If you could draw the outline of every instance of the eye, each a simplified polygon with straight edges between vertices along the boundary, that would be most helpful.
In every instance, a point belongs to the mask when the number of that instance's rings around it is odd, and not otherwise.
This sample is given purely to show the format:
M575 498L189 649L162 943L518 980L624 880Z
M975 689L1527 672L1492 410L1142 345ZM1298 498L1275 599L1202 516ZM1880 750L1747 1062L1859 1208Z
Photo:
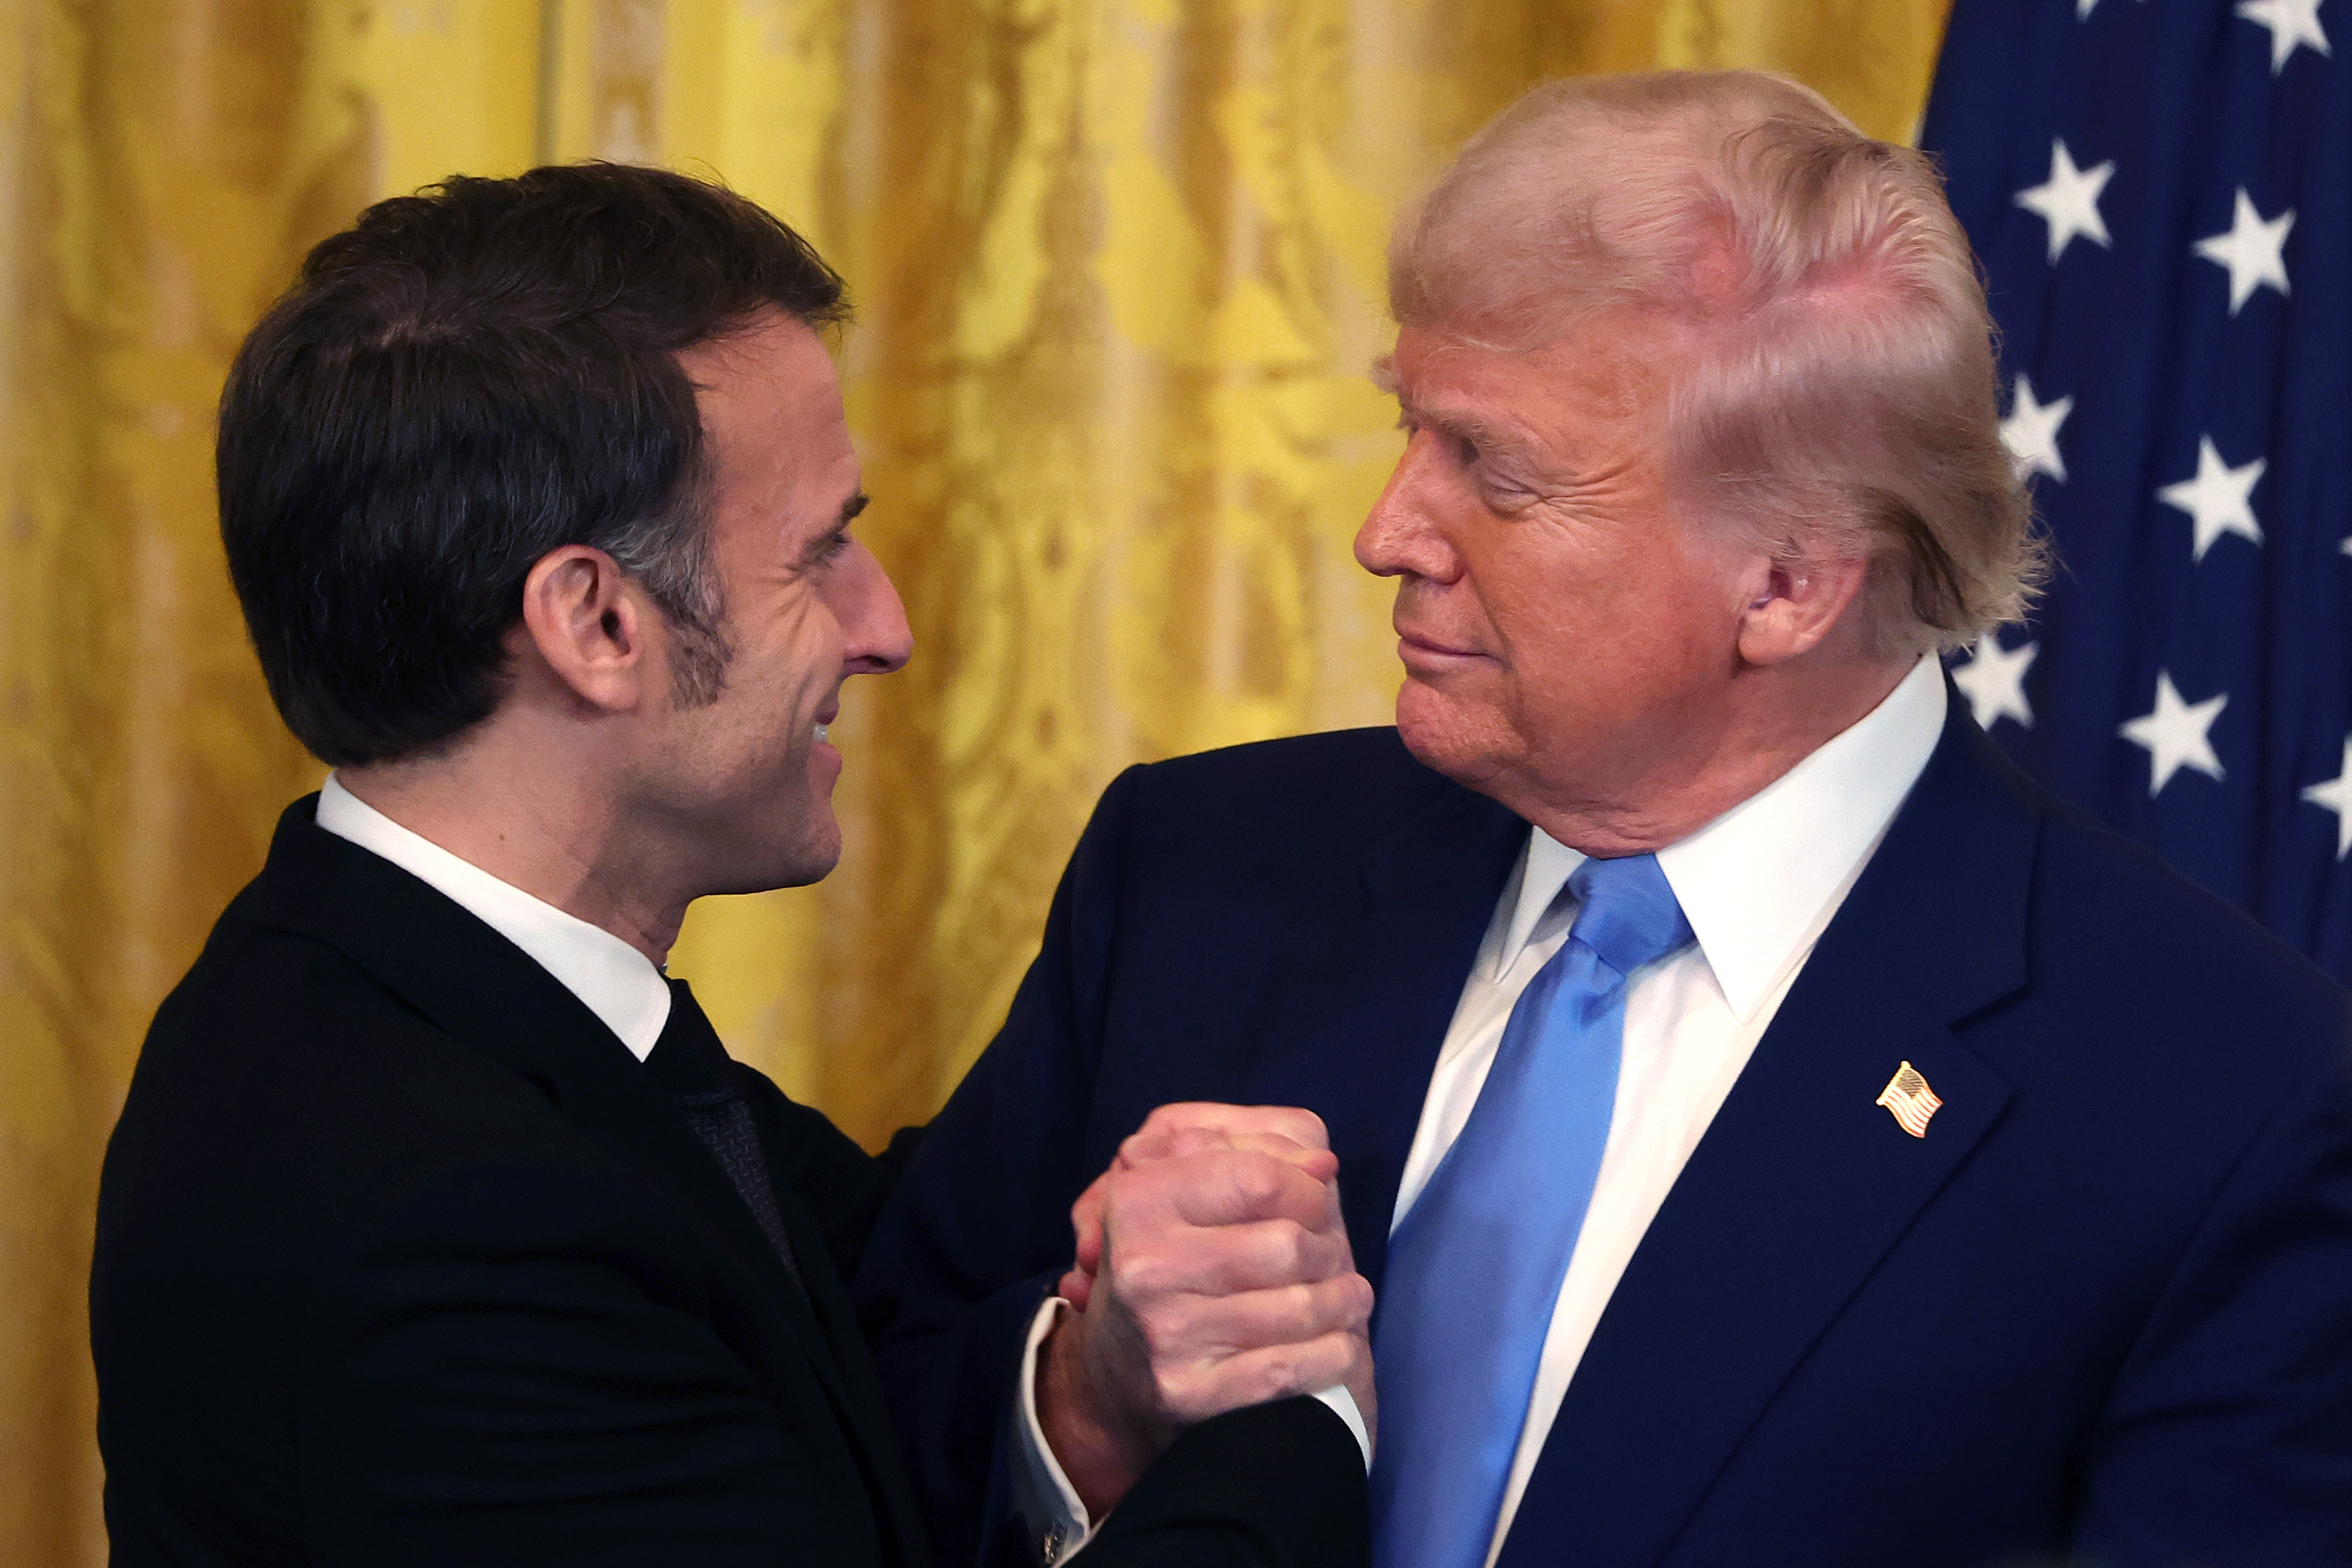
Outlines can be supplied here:
M797 569L804 573L814 573L833 564L847 551L851 542L848 526L845 521L812 542L805 547Z

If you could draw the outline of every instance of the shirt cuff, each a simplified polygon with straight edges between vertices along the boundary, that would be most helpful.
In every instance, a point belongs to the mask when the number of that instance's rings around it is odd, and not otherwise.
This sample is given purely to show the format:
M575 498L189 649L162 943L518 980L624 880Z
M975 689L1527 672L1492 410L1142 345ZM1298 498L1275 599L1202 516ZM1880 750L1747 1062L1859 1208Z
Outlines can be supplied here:
M1045 1439L1036 1412L1035 1389L1039 1349L1069 1305L1056 1294L1042 1302L1029 1330L1019 1373L1019 1395L1014 1413L1014 1501L1045 1568L1056 1568L1091 1539L1096 1526Z
M1070 1304L1057 1294L1043 1300L1030 1326L1019 1371L1019 1394L1015 1414L1015 1501L1045 1568L1056 1568L1092 1539L1096 1526L1045 1439L1036 1412L1035 1393L1038 1351ZM1312 1395L1339 1416L1355 1438L1368 1472L1372 1461L1372 1441L1359 1405L1345 1385L1336 1385Z
M1345 1385L1335 1385L1312 1395L1340 1416L1356 1440L1368 1472L1372 1463L1372 1444L1369 1430L1357 1402Z

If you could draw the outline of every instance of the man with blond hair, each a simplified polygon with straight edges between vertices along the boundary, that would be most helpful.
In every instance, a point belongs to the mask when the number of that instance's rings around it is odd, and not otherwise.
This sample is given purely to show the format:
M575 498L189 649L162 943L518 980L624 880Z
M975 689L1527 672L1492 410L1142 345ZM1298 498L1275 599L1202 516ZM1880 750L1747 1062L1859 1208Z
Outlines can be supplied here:
M877 1228L861 1288L898 1304L881 1364L944 1519L997 1546L987 1467L997 1414L941 1391L1001 1384L1040 1295L1070 1261L1062 1215L1149 1107L1206 1098L1307 1106L1328 1123L1357 1263L1379 1291L1375 1560L1386 1568L1617 1564L2342 1563L2352 1561L2352 1013L2342 992L2235 913L2041 791L1988 744L1938 658L2021 614L2046 566L1999 437L1990 323L1970 254L1925 159L1865 137L1807 89L1728 72L1551 83L1516 103L1469 144L1392 247L1396 349L1381 365L1410 437L1355 546L1367 570L1397 579L1398 727L1300 738L1140 767L1114 783L1075 855L1024 989Z

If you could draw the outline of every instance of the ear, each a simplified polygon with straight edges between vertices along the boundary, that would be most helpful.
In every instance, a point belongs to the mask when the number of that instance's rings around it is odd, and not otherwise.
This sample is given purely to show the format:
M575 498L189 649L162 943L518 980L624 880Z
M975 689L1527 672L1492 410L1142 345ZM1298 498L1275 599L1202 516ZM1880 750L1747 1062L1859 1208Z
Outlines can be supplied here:
M1752 592L1741 612L1738 645L1742 659L1752 666L1770 666L1797 658L1816 648L1843 619L1860 596L1868 576L1868 559L1861 555L1818 557L1789 550L1764 561L1751 580Z
M556 680L589 707L614 714L636 710L649 689L659 661L647 637L649 609L642 595L605 552L583 545L568 545L548 553L533 564L523 587L520 636Z

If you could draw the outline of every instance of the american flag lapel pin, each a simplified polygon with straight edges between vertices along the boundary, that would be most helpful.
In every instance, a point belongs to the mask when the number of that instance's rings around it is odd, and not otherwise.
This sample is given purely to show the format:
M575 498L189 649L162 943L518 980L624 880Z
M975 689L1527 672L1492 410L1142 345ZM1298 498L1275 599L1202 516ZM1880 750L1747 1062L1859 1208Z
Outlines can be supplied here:
M1932 1090L1927 1080L1908 1060L1903 1060L1874 1104L1886 1108L1904 1130L1916 1138L1925 1138L1929 1121L1944 1102Z

